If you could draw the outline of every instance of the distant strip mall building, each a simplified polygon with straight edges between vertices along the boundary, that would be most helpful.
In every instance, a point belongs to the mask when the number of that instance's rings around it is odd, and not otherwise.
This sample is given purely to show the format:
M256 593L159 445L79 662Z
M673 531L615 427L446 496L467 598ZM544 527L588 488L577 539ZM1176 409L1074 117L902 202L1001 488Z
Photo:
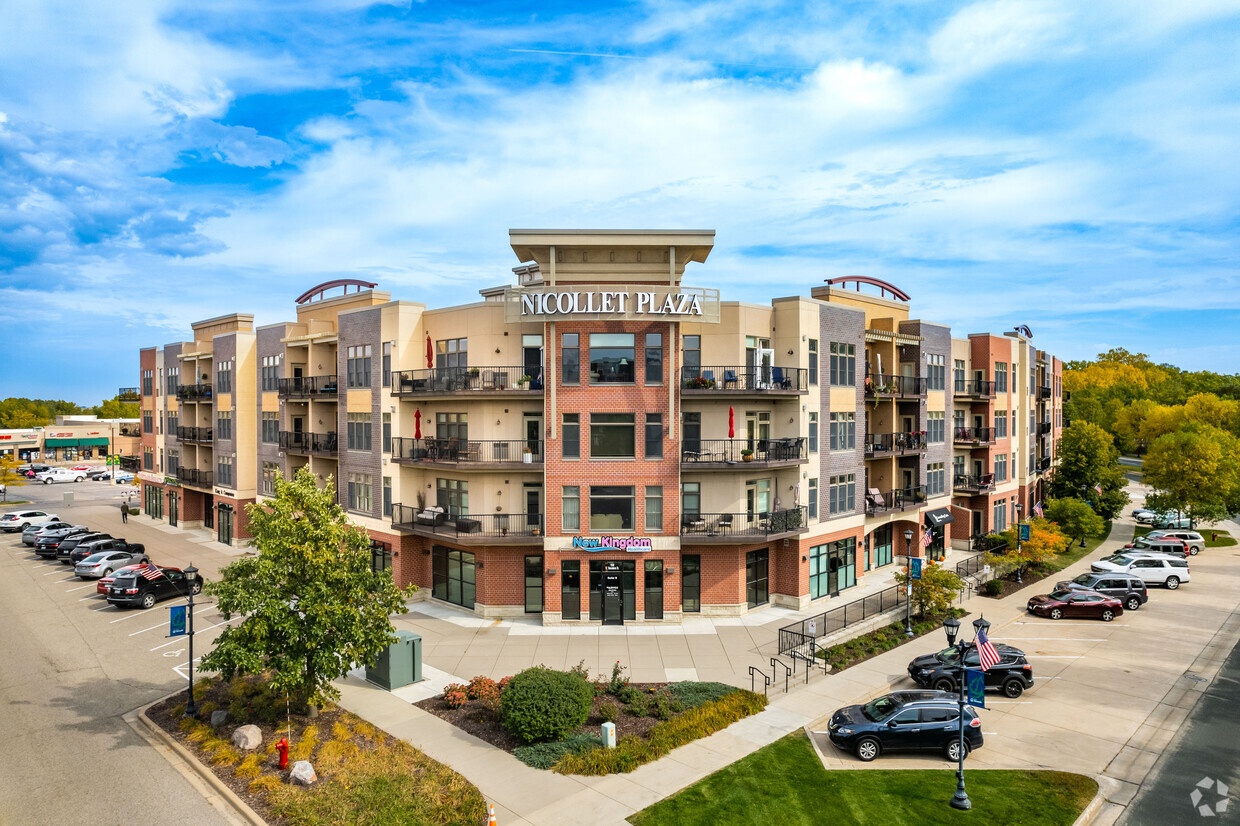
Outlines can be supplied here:
M303 465L332 485L338 502L372 537L375 565L390 566L398 584L417 583L424 596L490 617L540 615L543 623L679 622L685 613L733 617L769 603L798 608L836 596L905 555L940 557L988 531L1002 529L1041 499L1062 423L1061 361L1033 347L1029 329L953 338L948 326L911 317L909 296L890 284L862 277L833 278L804 296L779 297L762 304L722 300L717 289L683 285L686 266L706 263L714 231L511 230L517 284L481 290L482 301L439 309L396 299L367 282L345 280L319 285L297 299L294 321L254 328L252 315L236 314L194 323L192 339L140 352L144 505L147 515L186 527L211 527L220 542L241 546L248 537L244 505L271 495L275 476L290 478Z

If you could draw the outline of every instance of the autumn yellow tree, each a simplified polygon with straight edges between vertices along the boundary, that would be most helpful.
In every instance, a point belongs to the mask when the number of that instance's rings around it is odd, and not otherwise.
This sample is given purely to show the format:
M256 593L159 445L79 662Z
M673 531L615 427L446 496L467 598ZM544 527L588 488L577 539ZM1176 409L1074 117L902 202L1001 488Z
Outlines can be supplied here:
M15 456L0 456L0 485L3 489L3 500L7 502L7 493L9 487L27 484L27 477L15 472L21 461Z

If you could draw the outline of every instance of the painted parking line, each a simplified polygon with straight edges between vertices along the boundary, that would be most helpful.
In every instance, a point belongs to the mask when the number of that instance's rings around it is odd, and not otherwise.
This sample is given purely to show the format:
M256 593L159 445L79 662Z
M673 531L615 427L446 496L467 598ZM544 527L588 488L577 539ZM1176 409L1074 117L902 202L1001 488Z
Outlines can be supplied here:
M46 576L53 575L59 573L60 573L60 571L50 571L41 575Z
M91 610L97 611L101 611L111 607L113 606L109 603L109 604L101 606L101 607L93 609Z
M42 564L38 566L38 568L61 567L59 563L50 563L46 564Z
M105 596L101 594L97 593L96 594L92 594L86 597L80 598L79 601L83 601L91 599L94 599Z
M1006 700L987 700L987 703L992 704L1032 704L1032 701Z
M65 590L67 594L68 593L82 590L86 588L95 587L95 583L89 583L77 587Z
M138 612L133 612L135 613L130 613L123 617L119 619L110 621L113 624L130 619L136 618L144 615Z
M1047 655L1035 654L1034 656L1044 659L1078 659L1087 658L1083 655Z
M168 627L168 621L166 620L154 626L130 633L129 636L134 636L154 629ZM208 606L193 614L197 616L209 610L210 610L215 606Z

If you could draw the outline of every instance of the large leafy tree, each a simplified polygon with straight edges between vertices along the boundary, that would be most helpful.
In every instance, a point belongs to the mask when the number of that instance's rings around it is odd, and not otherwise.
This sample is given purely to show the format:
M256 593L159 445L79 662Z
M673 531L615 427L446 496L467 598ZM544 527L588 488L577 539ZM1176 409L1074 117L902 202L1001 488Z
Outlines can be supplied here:
M4 456L0 458L0 486L4 487L3 499L7 501L8 488L12 486L19 486L27 483L28 479L15 471L20 463L19 459L15 456Z
M320 490L315 476L303 467L291 482L276 477L274 498L246 506L249 524L259 555L236 560L223 570L221 580L207 585L206 592L217 599L218 608L227 620L235 614L246 616L239 625L226 627L212 651L202 659L202 669L219 671L225 678L270 671L272 685L313 709L340 695L331 683L355 665L373 662L381 650L396 641L389 615L406 612L406 593L397 588L389 571L372 571L369 539L364 531L348 522L342 509L332 501L331 484Z
M1067 497L1059 499L1050 499L1045 505L1046 519L1055 524L1065 533L1074 539L1082 541L1088 537L1101 535L1106 528L1106 522L1085 502L1075 498Z
M114 399L109 399L101 402L101 404L91 408L91 412L101 419L138 418L140 414L140 405L135 402L125 402Z
M912 600L920 617L929 618L945 615L950 609L953 601L964 585L960 577L953 571L932 562L928 562L922 566L922 578L912 580ZM908 580L908 574L897 570L895 577L898 584L904 586Z
M1240 509L1240 440L1219 428L1204 424L1189 424L1185 429L1162 436L1153 443L1144 461L1144 481L1156 491L1145 499L1148 507L1178 511L1200 521L1213 522L1224 518Z
M1130 500L1125 488L1127 484L1113 437L1099 426L1087 421L1076 421L1063 432L1058 449L1059 462L1055 469L1050 486L1051 496L1056 498L1073 497L1090 502L1097 513L1104 518L1114 518ZM1095 488L1095 484L1102 488L1100 495Z

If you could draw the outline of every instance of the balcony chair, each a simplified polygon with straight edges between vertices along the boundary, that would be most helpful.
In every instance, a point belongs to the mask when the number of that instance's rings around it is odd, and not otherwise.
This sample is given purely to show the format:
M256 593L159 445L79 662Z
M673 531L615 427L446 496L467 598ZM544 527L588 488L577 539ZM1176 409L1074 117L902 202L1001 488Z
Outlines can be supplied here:
M723 382L725 390L730 385L739 390L739 380L736 371L732 370L725 370L724 375Z

